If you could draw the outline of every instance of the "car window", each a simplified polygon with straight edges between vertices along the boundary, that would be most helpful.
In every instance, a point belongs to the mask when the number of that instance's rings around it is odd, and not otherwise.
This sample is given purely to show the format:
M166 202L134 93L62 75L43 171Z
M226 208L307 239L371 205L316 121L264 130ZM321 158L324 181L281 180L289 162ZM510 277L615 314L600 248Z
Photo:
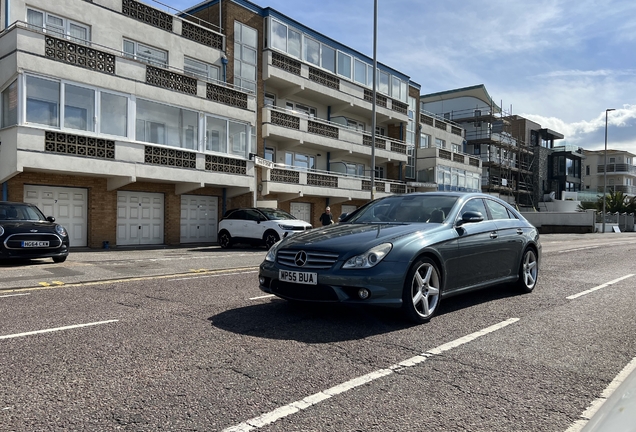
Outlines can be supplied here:
M503 205L487 198L486 202L488 209L489 209L493 219L497 220L498 219L510 219L512 218L507 208Z
M246 214L244 210L239 210L235 211L229 215L228 215L227 219L238 220L245 220L246 218Z
M259 221L262 220L261 214L258 211L254 210L246 210L245 213L245 220L255 221Z
M347 217L347 222L356 223L406 223L429 222L442 222L451 211L457 200L457 196L447 196L432 194L416 194L412 195L406 194L379 199L357 210L351 217ZM434 220L431 219L431 216L434 212L440 216Z
M36 208L29 205L11 204L2 204L0 207L0 220L27 220L34 221L45 220L44 215Z
M297 218L287 212L279 209L260 209L261 212L265 215L267 219L272 220L292 220Z
M475 198L466 202L460 213L460 218L465 212L470 211L477 212L481 213L484 219L488 219L488 214L486 208L484 204L483 199L479 198Z

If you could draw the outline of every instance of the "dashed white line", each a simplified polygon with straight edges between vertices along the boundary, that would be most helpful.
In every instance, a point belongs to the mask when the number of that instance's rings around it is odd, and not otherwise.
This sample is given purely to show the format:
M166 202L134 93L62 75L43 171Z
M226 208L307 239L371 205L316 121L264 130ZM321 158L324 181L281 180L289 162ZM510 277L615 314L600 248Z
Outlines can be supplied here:
M622 277L608 282L604 284L595 287L581 292L567 297L565 298L571 300L593 292L612 285L616 283L631 277L635 275L633 274L629 274L627 275Z
M34 331L8 335L0 336L0 340L21 337L38 334L60 331L65 330L85 327L111 323L120 321L115 319L116 320L111 320L89 323L73 325L55 328Z
M519 318L512 318L442 345L424 353L390 366L350 380L325 390L258 416L234 426L226 428L222 432L246 432L266 426L288 416L308 408L334 396L371 382L375 380L392 374L397 371L414 366L433 356L467 343L487 334L498 330L519 321Z
M31 294L29 293L24 293L20 294L13 294L5 295L1 295L0 298L10 297L21 296L26 296Z
M257 300L267 298L275 297L275 295L271 294L267 295L266 295L250 298L248 299L250 300Z

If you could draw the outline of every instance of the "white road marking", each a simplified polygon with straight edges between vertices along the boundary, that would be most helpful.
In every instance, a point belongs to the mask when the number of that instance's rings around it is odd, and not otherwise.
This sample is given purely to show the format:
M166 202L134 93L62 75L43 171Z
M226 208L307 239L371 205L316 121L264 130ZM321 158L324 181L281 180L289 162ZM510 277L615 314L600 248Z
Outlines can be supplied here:
M266 295L250 298L248 299L250 300L257 300L267 298L275 297L275 295L271 294L267 295Z
M187 277L172 279L172 281L178 281L196 279L203 278L216 277L232 275L240 275L244 274L257 273L257 271L245 271L247 272L229 273L223 273L207 275L194 275L190 277Z
M565 431L567 432L580 432L594 415L623 382L629 377L632 372L636 370L636 356L623 369L606 388L601 394L601 396L593 401L587 409L581 415L581 419L577 420Z
M237 425L226 428L222 432L246 432L266 426L292 414L308 408L334 396L371 382L375 380L392 374L405 368L414 366L433 356L467 343L487 334L498 330L519 321L519 318L512 318L450 342L401 362L353 379L284 406L246 421Z
M634 274L630 274L606 283L576 294L567 297L565 298L571 300L582 296L612 285L616 283L631 277L635 275Z
M27 336L32 335L52 332L65 330L85 327L117 322L120 320L108 320L104 321L90 323L73 325L62 327L40 330L22 333L9 335L0 336L0 340L3 339L7 339Z
M25 293L21 294L14 294L4 295L0 296L0 298L10 297L19 296L23 296L30 295L30 293Z

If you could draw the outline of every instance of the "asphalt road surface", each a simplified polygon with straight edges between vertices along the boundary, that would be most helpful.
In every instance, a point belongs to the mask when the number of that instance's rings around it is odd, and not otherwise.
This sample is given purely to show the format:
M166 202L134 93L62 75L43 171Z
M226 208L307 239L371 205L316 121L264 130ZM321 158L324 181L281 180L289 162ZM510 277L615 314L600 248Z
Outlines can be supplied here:
M47 260L0 265L0 430L24 431L67 430L202 431L580 431L591 410L636 356L636 235L627 233L598 235L543 235L543 258L538 286L532 294L519 295L505 286L444 300L439 315L424 325L410 326L396 312L328 306L298 306L264 294L257 288L257 267L265 255L265 249L222 250L216 247L143 250L74 251L68 261L59 265Z

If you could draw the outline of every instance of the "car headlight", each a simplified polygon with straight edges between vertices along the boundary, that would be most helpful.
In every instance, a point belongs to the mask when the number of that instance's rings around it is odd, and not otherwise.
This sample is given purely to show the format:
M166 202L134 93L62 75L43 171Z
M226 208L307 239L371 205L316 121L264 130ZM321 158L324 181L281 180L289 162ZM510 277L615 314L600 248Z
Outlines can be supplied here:
M56 225L55 228L56 232L60 235L63 236L67 236L67 232L65 228L64 227L60 225Z
M4 229L0 224L0 235L1 237L4 233Z
M282 241L283 240L280 240L274 244L268 251L265 258L265 261L273 262L275 261L276 253Z
M294 226L290 225L280 224L278 224L279 228L283 230L289 231L294 229Z
M389 253L392 248L392 243L385 243L374 247L362 254L353 257L346 261L342 268L345 269L358 269L371 268L378 264Z

